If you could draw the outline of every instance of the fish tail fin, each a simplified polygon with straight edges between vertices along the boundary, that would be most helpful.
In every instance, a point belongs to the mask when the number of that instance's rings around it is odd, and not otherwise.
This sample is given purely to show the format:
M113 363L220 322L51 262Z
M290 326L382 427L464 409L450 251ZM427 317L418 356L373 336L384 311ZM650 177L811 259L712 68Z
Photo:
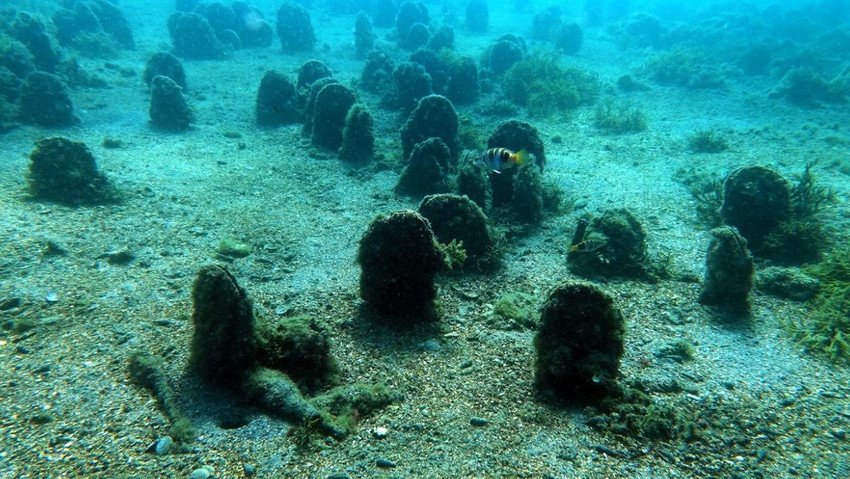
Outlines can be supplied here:
M524 149L520 149L516 154L516 164L519 166L523 166L531 162L531 155Z

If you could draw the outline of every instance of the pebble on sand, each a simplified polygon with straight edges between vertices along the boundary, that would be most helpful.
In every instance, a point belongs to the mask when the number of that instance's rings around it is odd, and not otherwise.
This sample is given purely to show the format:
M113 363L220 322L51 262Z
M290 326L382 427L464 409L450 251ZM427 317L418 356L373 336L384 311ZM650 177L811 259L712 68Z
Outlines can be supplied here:
M168 436L164 436L157 439L152 445L152 451L155 455L160 456L167 454L170 450L173 444L172 438Z
M471 417L470 420L470 424L473 426L477 427L481 427L486 426L489 422L487 419L479 417Z
M205 465L197 469L193 470L188 479L208 479L213 476L215 472L212 466Z

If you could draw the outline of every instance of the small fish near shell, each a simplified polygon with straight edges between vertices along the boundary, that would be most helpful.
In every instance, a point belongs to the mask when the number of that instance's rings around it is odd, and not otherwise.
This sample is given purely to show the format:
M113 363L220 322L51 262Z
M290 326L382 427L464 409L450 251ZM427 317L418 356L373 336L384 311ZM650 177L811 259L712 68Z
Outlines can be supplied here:
M523 166L530 163L535 158L524 149L515 152L506 148L490 148L479 158L479 162L489 169L492 173L501 174L502 170L518 166Z
M569 246L568 253L589 253L594 252L602 248L608 244L608 241L603 238L591 237Z

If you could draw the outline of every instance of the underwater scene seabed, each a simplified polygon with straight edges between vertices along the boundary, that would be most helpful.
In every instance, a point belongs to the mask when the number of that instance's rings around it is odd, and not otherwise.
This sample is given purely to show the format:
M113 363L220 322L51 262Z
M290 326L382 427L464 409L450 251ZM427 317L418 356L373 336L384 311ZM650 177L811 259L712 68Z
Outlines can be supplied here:
M850 477L850 211L850 1L840 0L765 2L402 0L200 1L18 0L0 5L0 478L116 477L478 478Z

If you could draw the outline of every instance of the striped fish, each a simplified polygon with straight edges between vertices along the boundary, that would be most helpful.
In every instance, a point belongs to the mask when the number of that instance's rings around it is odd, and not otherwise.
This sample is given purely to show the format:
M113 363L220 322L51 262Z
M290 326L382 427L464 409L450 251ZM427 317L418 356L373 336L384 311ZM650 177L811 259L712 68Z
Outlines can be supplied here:
M513 167L515 165L522 166L530 163L531 155L525 149L515 152L505 148L491 148L484 153L480 160L484 165L494 173L500 174L502 170Z

